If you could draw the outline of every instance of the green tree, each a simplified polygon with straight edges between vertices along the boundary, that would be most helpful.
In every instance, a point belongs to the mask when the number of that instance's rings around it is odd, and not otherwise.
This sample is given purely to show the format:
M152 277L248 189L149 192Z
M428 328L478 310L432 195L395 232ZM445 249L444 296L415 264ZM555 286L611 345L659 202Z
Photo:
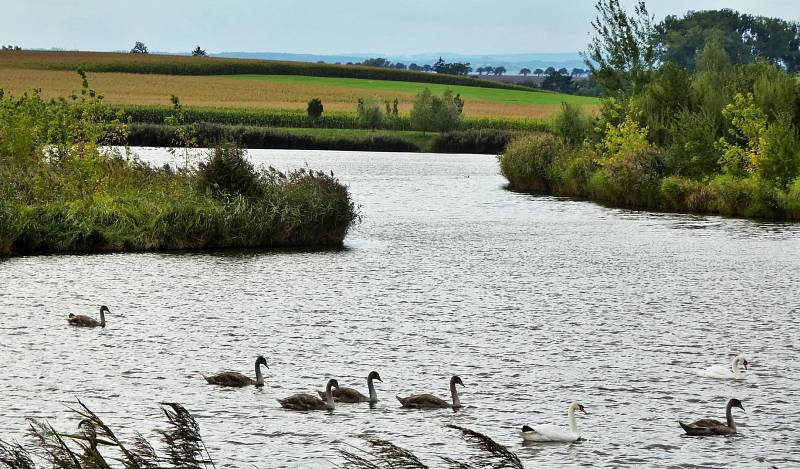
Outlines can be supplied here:
M519 74L526 77L530 74L531 74L531 70L528 68L522 68L519 72Z
M539 68L536 68L533 73L538 77L542 76L545 73L543 69Z
M430 89L426 88L416 95L410 115L411 124L414 129L425 131L438 131L442 132L457 129L461 118L461 110L463 110L463 100L458 96L454 96L452 91L447 89L441 97L433 95Z
M493 72L495 76L501 76L505 73L507 72L506 68L502 66L500 66L494 68Z
M203 50L199 45L192 51L191 55L197 57L207 57L207 54L205 50Z
M653 20L648 12L644 1L640 0L636 3L633 15L629 15L620 5L619 0L597 0L596 8L598 15L592 23L595 35L587 47L587 51L583 54L587 67L607 95L629 96L642 90L649 81L656 64Z
M148 54L148 50L146 46L143 42L136 42L134 47L131 49L130 53L139 54Z

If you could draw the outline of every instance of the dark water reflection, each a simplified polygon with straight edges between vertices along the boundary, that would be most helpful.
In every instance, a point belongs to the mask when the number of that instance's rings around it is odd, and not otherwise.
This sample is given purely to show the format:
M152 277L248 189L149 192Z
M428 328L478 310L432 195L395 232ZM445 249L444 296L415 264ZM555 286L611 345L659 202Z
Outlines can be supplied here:
M494 157L489 156L255 151L250 155L258 162L284 169L301 166L333 171L350 186L365 221L348 236L345 249L332 251L272 252L155 253L24 257L0 263L0 356L4 365L0 389L0 435L23 438L26 417L49 417L58 428L71 429L77 423L65 408L80 398L126 435L138 430L155 440L153 429L163 425L157 402L180 401L196 414L207 444L219 467L329 467L342 462L336 450L359 442L357 434L383 437L415 451L434 466L440 464L436 455L464 456L472 452L446 424L453 423L488 433L517 452L528 467L621 466L672 467L790 467L800 465L800 432L797 425L800 269L800 225L610 209L582 202L525 196L505 191ZM295 413L282 410L274 400L298 391L321 389L329 376L343 384L365 389L364 376L374 368L382 375L378 406L347 405L331 413ZM566 406L579 398L592 415L578 419L586 441L571 445L523 445L516 432L523 423L566 423ZM733 438L683 438L677 418L722 417L726 399L740 397L748 413L737 413L741 434ZM461 412L400 410L393 395L429 391L445 397L450 374L459 374L465 382ZM231 368L250 373L256 353L265 353L270 363L265 389L222 390L206 386L199 374ZM743 383L725 383L692 376L690 369L728 361L737 352L750 354L754 366ZM112 309L106 330L75 330L64 325L67 312L94 313L101 302ZM166 161L170 155L143 150L145 158Z

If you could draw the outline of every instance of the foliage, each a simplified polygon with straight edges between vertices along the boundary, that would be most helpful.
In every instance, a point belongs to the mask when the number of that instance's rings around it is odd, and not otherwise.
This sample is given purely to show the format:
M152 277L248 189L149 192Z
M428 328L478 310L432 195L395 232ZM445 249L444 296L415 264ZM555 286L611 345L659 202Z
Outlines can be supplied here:
M731 123L727 137L720 138L719 145L722 154L720 161L722 169L728 174L740 177L748 174L757 172L761 161L764 157L766 142L765 136L767 123L766 114L759 108L755 104L753 95L749 93L745 96L739 93L734 96L734 101L726 106L721 113Z
M561 111L554 116L553 123L553 133L562 140L563 143L572 146L576 146L580 145L590 136L593 127L591 119L585 115L580 107L566 102L562 102Z
M198 180L201 188L210 191L217 197L225 198L239 196L250 198L262 196L264 188L252 163L246 159L245 151L230 144L224 144L210 151L207 161L200 163L197 170Z
M522 190L537 193L546 193L553 188L555 180L554 165L557 158L565 149L553 136L546 134L531 134L517 137L508 145L504 154L499 157L501 173L509 180L510 187L515 190Z
M148 54L148 50L146 46L143 42L138 42L138 40L135 44L135 46L131 49L130 53L137 54Z
M367 128L373 130L380 128L382 123L384 120L384 116L377 101L373 99L367 99L359 98L357 105L356 115L361 128Z
M191 55L194 57L207 57L207 52L198 45L193 51L192 49Z
M599 84L607 95L628 95L640 92L649 81L656 64L653 21L647 10L643 0L639 0L635 5L634 14L630 15L621 8L619 0L598 0L595 7L599 16L591 23L595 33L584 54L585 63Z
M465 153L488 154L498 154L503 152L513 136L514 135L506 131L488 129L485 130L452 131L440 134L434 140L429 151L437 153Z
M310 118L315 119L319 119L322 115L324 111L324 107L322 101L318 98L312 98L308 103L307 110L307 114Z
M606 124L605 135L598 148L605 161L610 162L618 162L623 160L627 156L633 154L638 154L649 149L650 145L647 137L648 131L646 127L642 128L633 118L631 114L627 114L619 124L615 125L608 123Z
M459 63L461 62L450 63L446 62L440 57L433 66L433 70L438 74L461 76L465 76L474 70L470 67L470 63Z
M710 42L718 42L735 64L746 64L760 58L764 58L781 65L791 72L797 71L800 66L800 23L792 21L740 13L729 9L716 10L690 11L682 17L669 15L656 27L659 57L663 62L672 62L693 71L696 66L697 54Z
M443 132L457 129L462 115L463 103L460 97L456 98L451 90L446 90L441 97L435 95L426 87L422 92L418 93L414 100L414 104L410 114L411 127L417 130L428 131L438 131Z
M206 191L197 172L188 165L176 172L170 168L154 168L126 153L108 146L126 142L128 126L103 105L101 97L89 88L84 75L83 89L68 100L44 101L36 92L16 98L3 95L0 99L0 254L9 255L41 252L146 250L294 245L339 245L358 215L347 191L333 176L306 170L286 174L264 173L258 178L264 194L250 199L239 195L220 199Z

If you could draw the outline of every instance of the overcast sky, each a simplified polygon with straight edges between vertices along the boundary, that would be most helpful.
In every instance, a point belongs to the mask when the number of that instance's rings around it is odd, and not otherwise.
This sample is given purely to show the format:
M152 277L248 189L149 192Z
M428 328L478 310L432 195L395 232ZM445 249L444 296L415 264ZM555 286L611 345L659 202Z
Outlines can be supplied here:
M24 48L59 48L108 51L130 49L136 41L144 41L151 51L187 51L199 44L209 52L238 51L261 51L326 54L355 53L409 54L430 52L483 53L548 52L571 52L585 49L596 0L203 0L0 0L0 43L18 45ZM658 20L669 14L682 14L688 10L730 8L746 12L800 21L800 0L649 0L648 7ZM634 0L622 0L623 4L631 6Z

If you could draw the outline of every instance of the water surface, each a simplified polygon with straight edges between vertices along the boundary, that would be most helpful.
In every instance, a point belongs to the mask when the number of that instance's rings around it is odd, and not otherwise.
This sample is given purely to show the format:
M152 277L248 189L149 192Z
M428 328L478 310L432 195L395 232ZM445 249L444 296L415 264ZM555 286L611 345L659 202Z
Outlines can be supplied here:
M66 408L80 398L126 437L136 430L155 441L163 422L157 403L177 400L194 412L217 467L331 467L342 462L337 450L363 446L357 435L380 436L411 450L436 467L442 455L467 459L473 450L444 425L453 423L487 433L517 452L527 467L767 467L800 466L800 433L797 423L800 292L800 225L608 209L589 203L508 193L493 156L270 151L251 151L253 161L283 169L307 166L335 173L349 187L365 218L348 236L343 250L294 252L242 251L39 256L0 260L0 357L4 366L0 389L0 436L24 439L25 417L46 417L58 428L71 431L77 423ZM378 406L342 405L333 412L301 413L282 410L274 399L322 388L329 377L366 392L365 376L373 368L381 373ZM572 400L581 400L591 415L578 418L585 441L569 445L523 445L517 432L522 424L553 423L566 425L566 409ZM740 398L748 412L735 411L741 434L731 438L683 438L677 418L722 417L729 397ZM463 377L462 411L412 411L401 409L393 396L428 391L446 398L451 374ZM254 358L262 352L271 364L264 389L225 390L207 386L200 375L230 369L252 374ZM740 351L749 354L753 366L743 383L723 382L693 376L690 369L728 363ZM68 312L95 314L100 303L110 306L109 326L103 330L77 330L65 325ZM172 161L162 150L139 150L144 159Z

